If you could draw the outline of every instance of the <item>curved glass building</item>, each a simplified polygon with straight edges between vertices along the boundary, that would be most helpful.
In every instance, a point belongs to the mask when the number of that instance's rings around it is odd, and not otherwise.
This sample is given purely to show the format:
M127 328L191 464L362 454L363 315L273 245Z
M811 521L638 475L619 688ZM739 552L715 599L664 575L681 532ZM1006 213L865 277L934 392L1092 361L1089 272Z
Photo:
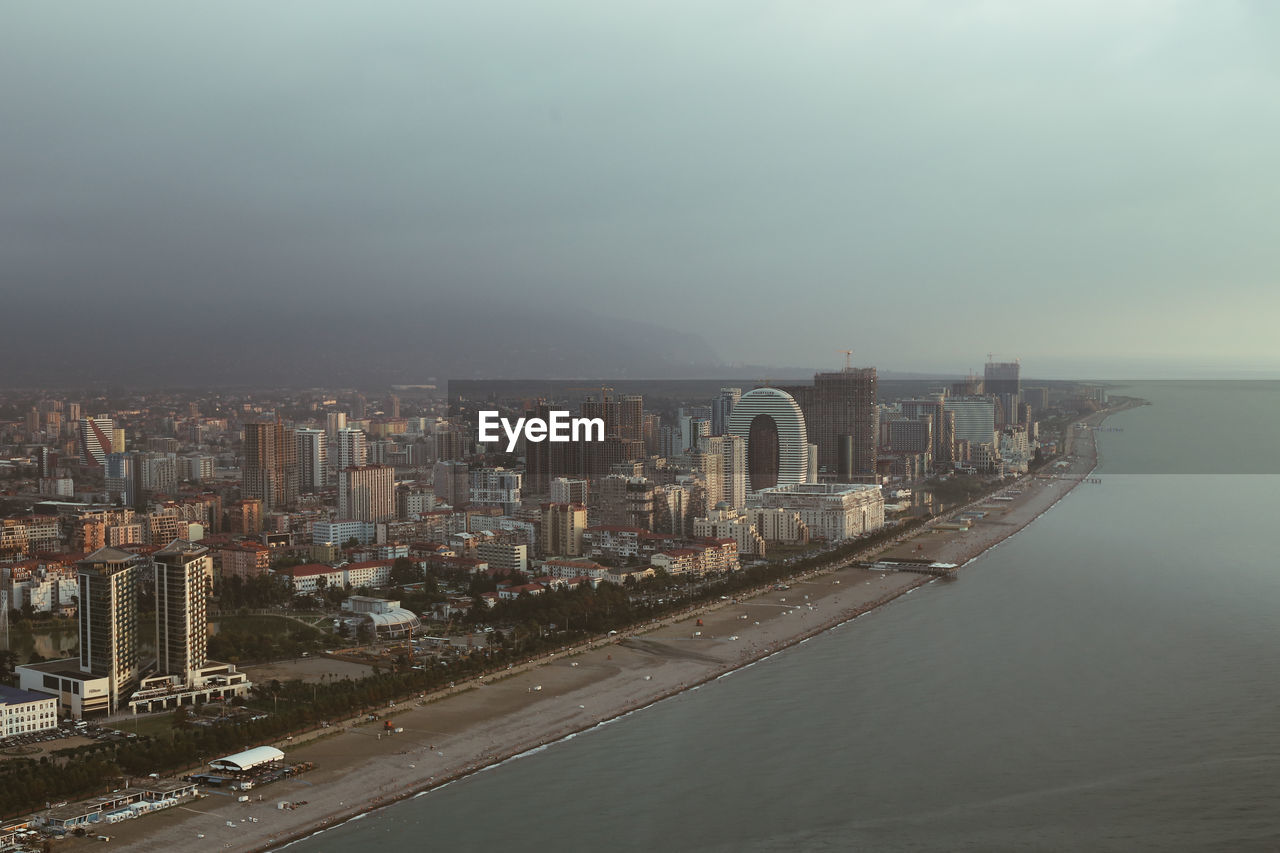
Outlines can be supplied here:
M776 486L792 485L806 482L809 468L809 446L804 418L800 407L792 396L776 388L757 388L743 395L731 411L727 433L745 438L746 444L748 489L753 492Z

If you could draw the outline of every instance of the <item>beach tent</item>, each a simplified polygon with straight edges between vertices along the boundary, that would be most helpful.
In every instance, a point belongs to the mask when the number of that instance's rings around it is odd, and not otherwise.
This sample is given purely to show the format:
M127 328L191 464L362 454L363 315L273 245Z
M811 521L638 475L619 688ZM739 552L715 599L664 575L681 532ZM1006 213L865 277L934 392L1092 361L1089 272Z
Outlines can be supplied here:
M216 759L210 762L210 768L234 772L245 772L258 767L284 760L284 753L276 748L265 746L260 746L227 757Z

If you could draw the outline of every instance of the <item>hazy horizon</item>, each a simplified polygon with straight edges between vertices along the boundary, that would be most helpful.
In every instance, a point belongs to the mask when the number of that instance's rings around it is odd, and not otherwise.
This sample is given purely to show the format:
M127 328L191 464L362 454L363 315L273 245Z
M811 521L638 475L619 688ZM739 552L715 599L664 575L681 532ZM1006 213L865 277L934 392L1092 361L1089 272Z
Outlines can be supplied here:
M1266 179L1280 146L1279 15L1267 4L1098 3L710 4L435 6L383 0L357 7L321 2L180 7L128 2L77 10L40 4L12 8L0 37L0 82L7 128L0 141L0 289L14 322L0 347L11 382L246 382L357 383L352 363L379 381L407 381L419 363L430 373L585 375L580 366L674 375L740 364L837 368L847 347L858 364L905 372L979 373L988 352L1042 378L1280 377L1269 321L1280 312L1272 222L1280 211L1280 188Z

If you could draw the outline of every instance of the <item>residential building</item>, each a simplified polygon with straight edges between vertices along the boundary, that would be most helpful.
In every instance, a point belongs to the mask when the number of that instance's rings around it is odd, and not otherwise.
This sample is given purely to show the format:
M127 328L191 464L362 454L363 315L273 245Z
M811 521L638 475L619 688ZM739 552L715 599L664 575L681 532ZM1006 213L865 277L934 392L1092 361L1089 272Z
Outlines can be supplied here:
M583 552L583 535L587 526L587 508L579 504L558 504L548 503L542 505L542 547L543 555L568 557L581 556Z
M327 453L328 447L327 435L324 430L308 428L296 429L297 453L300 491L306 493L314 493L323 489L327 483L328 459Z
M466 462L446 460L436 462L433 469L433 489L436 496L449 505L456 508L465 506L469 497L470 485L469 468Z
M247 423L244 427L244 435L241 494L243 498L261 500L264 511L291 506L296 503L298 492L297 442L293 431L278 421Z
M339 470L338 512L339 518L376 522L385 521L395 516L395 490L394 469L389 466L365 465Z
M504 515L514 514L519 507L521 499L522 474L499 467L497 468L478 468L470 470L470 503L481 507L490 506L499 508Z

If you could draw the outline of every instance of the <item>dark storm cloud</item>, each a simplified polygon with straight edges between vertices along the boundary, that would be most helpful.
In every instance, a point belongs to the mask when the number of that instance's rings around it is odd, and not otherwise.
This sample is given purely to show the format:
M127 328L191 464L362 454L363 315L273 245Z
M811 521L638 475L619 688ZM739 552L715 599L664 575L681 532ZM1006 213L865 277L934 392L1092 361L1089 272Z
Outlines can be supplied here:
M511 338L537 342L545 355L585 325L598 332L613 317L658 324L699 338L726 361L832 364L836 348L855 347L859 361L890 367L965 370L990 350L1052 371L1166 360L1280 366L1266 323L1280 308L1275 283L1280 192L1271 180L1279 141L1276 18L1267 5L1146 3L468 4L290 2L262 4L30 4L8 10L0 39L0 272L7 303L58 316L76 341L113 322L144 330L184 320L217 351L236 329L253 329L260 359L306 348L306 339L271 332L289 326L331 337L389 315L441 329L443 309L471 318L487 308ZM623 350L661 352L677 364L714 360L703 344L634 327ZM47 334L19 331L9 346L47 345Z

